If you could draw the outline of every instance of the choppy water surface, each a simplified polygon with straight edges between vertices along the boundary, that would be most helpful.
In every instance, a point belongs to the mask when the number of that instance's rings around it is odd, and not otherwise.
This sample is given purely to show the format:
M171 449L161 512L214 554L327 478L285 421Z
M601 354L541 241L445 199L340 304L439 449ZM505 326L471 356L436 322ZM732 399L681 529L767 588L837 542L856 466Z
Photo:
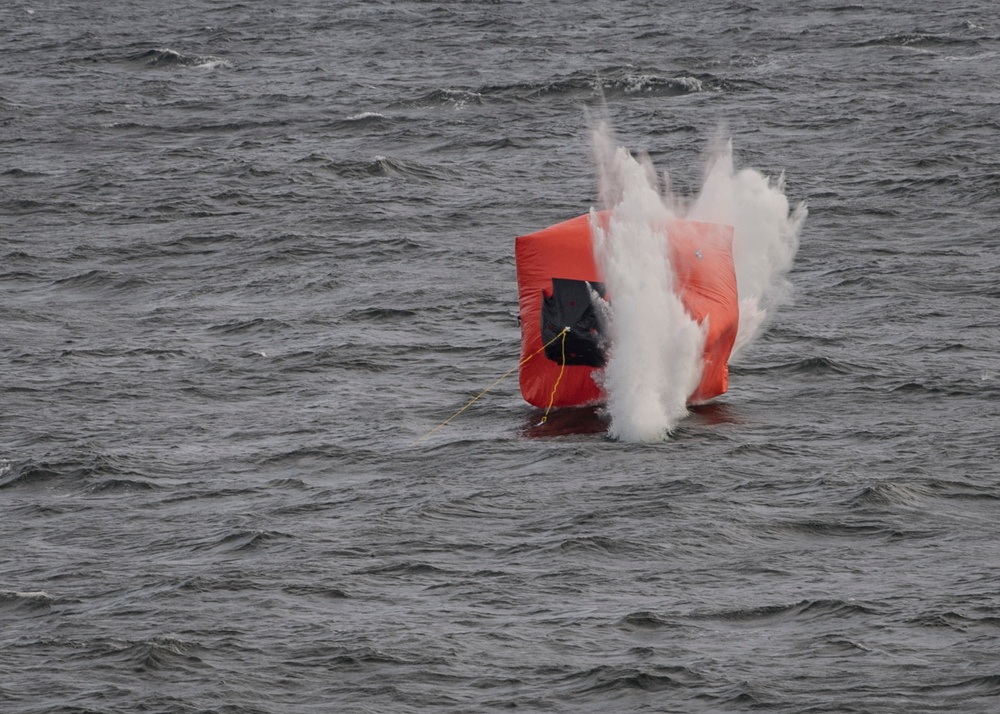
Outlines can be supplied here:
M1000 693L998 314L1000 28L992 2L771 3L183 2L86 3L64 0L7 6L0 27L0 707L3 712L262 712L555 711L993 712ZM515 364L519 347L513 237L582 213L598 200L589 129L602 104L622 143L670 173L674 190L691 194L701 182L702 157L722 125L732 138L736 165L786 179L785 194L810 209L790 278L794 294L732 368L730 394L693 412L664 443L630 444L608 439L606 417L592 409L554 413L543 427L509 378L444 428L413 444Z

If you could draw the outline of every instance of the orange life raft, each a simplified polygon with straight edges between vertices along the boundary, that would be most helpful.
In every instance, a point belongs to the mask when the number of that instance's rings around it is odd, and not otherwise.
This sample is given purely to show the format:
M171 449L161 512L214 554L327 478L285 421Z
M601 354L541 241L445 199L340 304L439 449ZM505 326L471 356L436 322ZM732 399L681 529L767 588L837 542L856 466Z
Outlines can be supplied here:
M605 365L604 341L595 307L590 299L595 293L604 297L602 278L594 254L589 215L584 215L516 239L515 248L522 339L521 350L520 386L523 398L535 407L567 407L601 403L606 398L594 376ZM737 334L739 315L736 277L732 254L733 230L731 226L677 219L668 222L666 233L675 280L674 288L692 319L707 326L701 381L687 401L695 403L706 401L728 390L728 359ZM565 327L570 328L564 337L559 335Z

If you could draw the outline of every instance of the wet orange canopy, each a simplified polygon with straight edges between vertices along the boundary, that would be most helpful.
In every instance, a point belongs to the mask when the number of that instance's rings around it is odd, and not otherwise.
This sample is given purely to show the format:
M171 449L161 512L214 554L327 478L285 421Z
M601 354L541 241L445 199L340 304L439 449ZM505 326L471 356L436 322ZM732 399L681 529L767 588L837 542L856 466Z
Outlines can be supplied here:
M603 402L605 396L593 376L604 367L604 346L596 311L589 298L605 294L601 275L594 254L589 215L584 215L516 239L515 249L522 337L521 360L536 355L520 366L520 385L524 400L537 407L556 406L580 406ZM736 337L739 317L736 278L732 255L732 227L723 225L683 220L671 220L665 229L675 278L674 288L692 319L707 326L701 381L688 402L704 402L725 392L728 385L728 359ZM564 339L558 336L564 327L571 328ZM548 343L543 354L536 354Z

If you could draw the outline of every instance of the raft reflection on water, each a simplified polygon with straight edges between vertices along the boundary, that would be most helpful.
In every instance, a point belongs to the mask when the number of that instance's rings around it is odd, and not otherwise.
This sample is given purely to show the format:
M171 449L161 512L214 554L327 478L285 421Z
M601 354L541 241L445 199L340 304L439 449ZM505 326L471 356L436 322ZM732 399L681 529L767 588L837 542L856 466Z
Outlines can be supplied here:
M606 408L602 406L554 408L543 424L541 420L545 410L535 409L528 413L521 429L522 436L529 438L543 438L579 435L584 436L607 433L610 421ZM711 402L689 406L690 415L682 424L713 426L724 424L735 424L741 421L732 405L726 402Z

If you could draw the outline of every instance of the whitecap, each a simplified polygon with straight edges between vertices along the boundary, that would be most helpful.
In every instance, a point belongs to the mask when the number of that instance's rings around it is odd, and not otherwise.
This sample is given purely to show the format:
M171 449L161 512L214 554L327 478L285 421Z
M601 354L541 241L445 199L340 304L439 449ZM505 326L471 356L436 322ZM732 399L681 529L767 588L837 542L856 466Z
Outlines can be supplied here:
M376 112L367 111L348 117L348 120L352 121L370 119L382 119L386 118L383 114Z
M231 62L222 58L212 56L196 58L193 63L193 66L206 69L232 69L233 67Z

